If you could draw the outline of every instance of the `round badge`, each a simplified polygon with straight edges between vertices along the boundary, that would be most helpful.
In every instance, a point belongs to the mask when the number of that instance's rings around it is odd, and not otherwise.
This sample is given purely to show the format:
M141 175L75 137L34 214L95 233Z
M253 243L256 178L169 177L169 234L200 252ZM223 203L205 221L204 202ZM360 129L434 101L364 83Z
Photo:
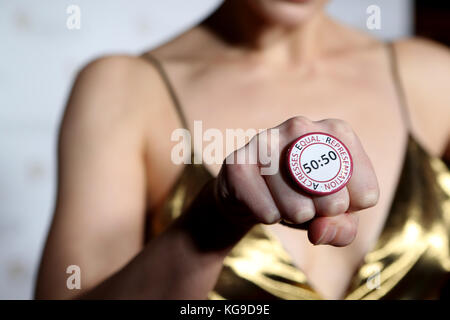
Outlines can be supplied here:
M325 195L335 193L344 187L348 182L351 177L353 169L353 162L349 151L345 145L338 139L329 134L316 132L306 134L298 138L291 146L288 151L288 165L289 171L294 181L306 192L317 195Z

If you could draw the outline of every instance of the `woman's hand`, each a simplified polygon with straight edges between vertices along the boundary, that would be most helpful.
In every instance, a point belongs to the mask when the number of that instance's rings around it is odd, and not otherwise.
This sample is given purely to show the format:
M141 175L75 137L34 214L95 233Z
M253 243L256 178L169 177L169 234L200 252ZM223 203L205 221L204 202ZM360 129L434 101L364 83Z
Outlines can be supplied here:
M336 246L345 246L351 243L356 236L357 228L357 216L351 213L374 206L378 200L379 194L378 183L373 167L358 138L348 124L340 120L330 119L314 122L302 117L295 117L286 121L273 129L279 129L279 153L282 157L286 150L295 139L304 134L311 132L322 132L330 134L341 140L348 147L353 159L353 174L348 184L343 188L334 194L322 196L313 196L302 192L291 183L282 170L285 162L282 158L280 162L280 169L275 175L261 175L259 164L230 164L230 158L237 159L246 157L240 153L249 154L251 145L257 142L260 136L255 136L247 145L231 154L224 163L215 184L216 195L222 206L224 214L237 223L253 223L274 224L283 219L295 225L299 225L308 230L308 237L313 244L328 244Z

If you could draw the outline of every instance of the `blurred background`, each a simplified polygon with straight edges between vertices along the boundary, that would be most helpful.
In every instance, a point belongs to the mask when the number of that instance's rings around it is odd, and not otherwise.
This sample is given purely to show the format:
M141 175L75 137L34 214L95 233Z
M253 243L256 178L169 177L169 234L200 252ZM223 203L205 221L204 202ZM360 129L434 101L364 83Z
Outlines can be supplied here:
M0 299L31 299L36 271L52 213L56 191L56 144L59 123L72 82L79 68L91 60L103 54L121 53L138 54L167 40L200 21L220 4L221 0L133 0L71 0L0 0L0 37L2 45L0 52ZM394 39L415 34L422 34L449 43L448 5L443 9L437 1L387 0L331 0L328 9L330 14L342 21L371 33L382 39ZM366 11L370 5L377 5L381 10L381 30L368 30L366 22L369 15ZM79 7L81 15L81 28L70 30L65 23L70 15L67 10L72 4Z

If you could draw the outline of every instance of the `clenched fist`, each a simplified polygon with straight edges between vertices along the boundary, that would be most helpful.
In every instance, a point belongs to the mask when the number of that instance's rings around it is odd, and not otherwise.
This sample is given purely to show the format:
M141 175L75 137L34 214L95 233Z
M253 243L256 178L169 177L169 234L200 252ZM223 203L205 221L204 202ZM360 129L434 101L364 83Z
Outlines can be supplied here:
M302 117L296 117L288 120L276 127L268 130L278 129L279 137L278 145L280 170L271 175L261 175L261 162L256 160L255 164L243 163L236 163L236 159L246 159L245 153L249 155L255 143L261 143L261 134L254 137L247 145L231 154L227 157L215 182L216 196L224 213L238 223L252 221L256 223L273 224L283 221L294 226L303 228L308 230L308 237L313 244L329 244L335 246L345 246L351 243L356 236L357 228L357 216L351 213L374 206L378 202L379 192L378 183L373 167L358 138L348 124L340 120L330 119L314 122ZM285 171L286 165L285 156L286 150L296 138L311 132L323 132L334 136L341 140L349 150L353 160L353 174L347 185L335 193L321 196L313 195L304 192L295 185ZM269 143L265 137L263 143ZM274 146L266 146L270 149Z

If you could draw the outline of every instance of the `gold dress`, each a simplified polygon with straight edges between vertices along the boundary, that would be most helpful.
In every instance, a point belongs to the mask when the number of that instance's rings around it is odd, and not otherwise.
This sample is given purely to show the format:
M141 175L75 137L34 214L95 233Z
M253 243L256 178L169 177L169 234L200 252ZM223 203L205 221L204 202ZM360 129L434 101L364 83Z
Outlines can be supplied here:
M448 294L450 271L449 237L450 233L450 169L438 158L429 156L410 134L401 175L390 211L381 234L376 245L365 257L351 281L345 299L437 299ZM209 294L210 299L321 299L320 295L311 287L304 273L294 266L293 260L277 238L261 225L257 225L236 245L225 259L223 267L214 290ZM160 232L184 210L208 181L214 177L203 165L186 164L172 189L159 215L158 223L153 226L155 232ZM153 56L145 55L147 59L155 65L166 83L182 122L187 127L179 102L162 66ZM392 59L393 70L400 99L404 99L396 70L396 61Z

